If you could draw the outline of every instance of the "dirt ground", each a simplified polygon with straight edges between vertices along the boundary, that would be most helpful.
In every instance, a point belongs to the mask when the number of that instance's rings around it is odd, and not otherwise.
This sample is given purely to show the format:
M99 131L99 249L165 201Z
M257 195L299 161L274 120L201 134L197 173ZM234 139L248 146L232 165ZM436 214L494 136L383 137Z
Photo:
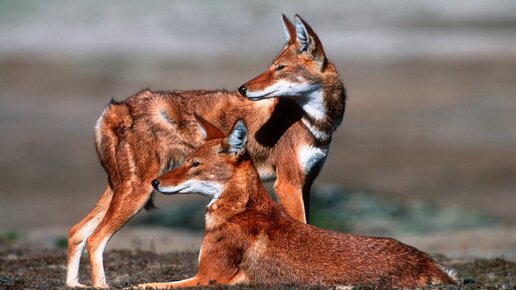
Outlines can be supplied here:
M184 279L193 276L196 270L197 252L177 252L159 255L148 251L113 250L106 253L105 260L105 267L108 281L113 288L124 288L131 287L140 283L154 281L163 281ZM65 250L55 250L35 251L27 249L22 249L14 251L0 251L0 289L65 289L64 283L66 270L65 266L66 254ZM443 256L436 256L435 259L447 267L452 268L458 272L463 281L463 285L454 287L447 287L442 289L516 289L516 263L499 258L493 259L476 259L468 261L450 260ZM82 282L89 283L89 268L85 267L80 276ZM81 263L87 263L85 256ZM228 287L232 288L244 288L242 287ZM218 286L212 288L222 288Z

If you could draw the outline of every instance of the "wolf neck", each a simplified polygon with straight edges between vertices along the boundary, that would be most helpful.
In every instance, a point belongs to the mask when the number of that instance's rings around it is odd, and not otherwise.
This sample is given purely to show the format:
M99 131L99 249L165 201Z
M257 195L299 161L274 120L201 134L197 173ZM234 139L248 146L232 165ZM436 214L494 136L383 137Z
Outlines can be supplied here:
M228 183L232 185L226 187L217 200L208 206L208 213L211 219L215 218L220 222L224 221L235 215L245 211L249 204L268 204L267 200L268 194L262 184L259 175L250 159L243 162L237 169L234 175Z
M341 123L345 107L345 98L346 98L344 86L337 74L333 79L323 84L319 87L307 93L303 99L296 101L302 108L305 114L301 120L306 127L316 139L322 142L328 142L330 139L332 134Z

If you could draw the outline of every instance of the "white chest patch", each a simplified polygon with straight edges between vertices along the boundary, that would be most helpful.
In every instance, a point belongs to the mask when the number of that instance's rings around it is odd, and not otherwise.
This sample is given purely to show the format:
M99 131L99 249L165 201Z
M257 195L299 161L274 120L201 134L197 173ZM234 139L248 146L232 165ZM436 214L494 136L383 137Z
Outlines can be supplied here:
M322 149L314 146L308 145L303 145L298 147L297 154L298 160L301 167L305 173L309 173L313 168L315 166L321 162L325 160L328 152L328 148Z

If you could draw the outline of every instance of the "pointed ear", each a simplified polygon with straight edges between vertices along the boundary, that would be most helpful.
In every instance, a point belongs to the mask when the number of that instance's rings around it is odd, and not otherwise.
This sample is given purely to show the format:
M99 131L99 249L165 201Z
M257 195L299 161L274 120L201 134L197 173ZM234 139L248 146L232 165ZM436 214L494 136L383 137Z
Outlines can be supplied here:
M294 26L290 21L286 15L282 14L283 28L286 39L289 43L294 43L296 39L296 31Z
M195 113L193 114L201 130L202 135L204 140L207 141L212 139L223 138L225 137L225 134L219 129L199 115Z
M294 19L295 25L296 37L296 41L298 49L298 53L305 54L310 57L322 67L324 66L326 60L324 51L321 43L318 37L312 29L300 16L296 14Z
M245 147L247 143L248 130L244 121L240 119L236 121L227 137L224 139L224 143L225 151L229 153L234 153L238 155L244 152Z

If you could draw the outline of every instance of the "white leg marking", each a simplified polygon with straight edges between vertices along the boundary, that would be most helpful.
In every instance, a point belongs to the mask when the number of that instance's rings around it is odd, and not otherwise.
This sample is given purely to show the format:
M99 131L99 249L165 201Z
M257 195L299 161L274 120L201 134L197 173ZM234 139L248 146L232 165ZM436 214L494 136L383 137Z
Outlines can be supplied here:
M67 286L72 288L79 287L87 287L84 285L79 283L79 274L78 276L81 254L83 249L85 245L84 239L81 243L76 246L75 250L70 258L68 262L67 269L67 273L66 284Z
M67 267L67 275L66 282L67 286L72 287L86 287L79 283L79 272L80 260L82 252L85 246L86 240L89 237L100 222L100 218L94 217L81 228L76 234L81 237L81 241L76 247L73 253L68 262Z
M105 274L103 264L103 253L108 242L110 238L111 237L106 237L100 243L98 247L94 253L92 253L92 254L94 258L96 266L97 265L96 269L92 269L92 270L96 270L96 275L94 276L98 277L97 281L97 285L92 285L95 287L102 287L107 286Z

